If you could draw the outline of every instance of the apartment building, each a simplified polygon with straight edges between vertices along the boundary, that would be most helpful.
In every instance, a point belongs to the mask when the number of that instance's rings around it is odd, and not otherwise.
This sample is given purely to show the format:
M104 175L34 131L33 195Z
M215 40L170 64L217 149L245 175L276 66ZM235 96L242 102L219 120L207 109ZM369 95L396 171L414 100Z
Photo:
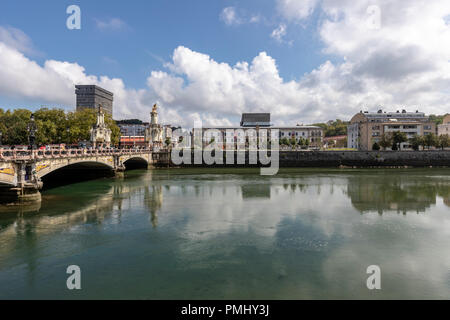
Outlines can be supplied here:
M430 120L424 113L418 111L414 112L408 112L405 110L393 112L384 112L380 110L377 112L361 112L353 116L348 127L348 147L360 150L372 150L372 147L375 142L379 143L383 134L398 131L405 132L408 138L412 138L415 134L422 136L436 132L436 124ZM401 150L411 148L409 142L405 142L400 145Z
M450 135L450 114L447 114L443 119L443 124L439 125L438 128L438 135L443 135L447 134Z

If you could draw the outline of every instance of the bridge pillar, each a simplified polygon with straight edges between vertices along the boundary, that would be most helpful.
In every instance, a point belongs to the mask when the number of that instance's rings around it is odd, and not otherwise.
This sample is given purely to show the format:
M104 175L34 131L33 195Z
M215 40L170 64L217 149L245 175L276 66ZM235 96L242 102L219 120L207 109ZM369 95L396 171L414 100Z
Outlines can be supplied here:
M13 187L2 188L0 192L0 202L9 204L10 205L19 205L33 203L41 201L41 194L39 190L41 189L43 185L41 180L37 177L35 162L33 161L16 161L14 162L17 184Z
M120 157L120 156L115 155L114 158L114 176L121 179L124 178L125 165L121 162Z

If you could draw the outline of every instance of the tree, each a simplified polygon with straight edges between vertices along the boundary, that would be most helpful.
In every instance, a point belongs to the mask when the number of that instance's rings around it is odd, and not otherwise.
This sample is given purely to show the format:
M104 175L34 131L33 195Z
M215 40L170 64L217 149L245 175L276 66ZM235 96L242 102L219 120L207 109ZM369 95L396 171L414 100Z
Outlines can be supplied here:
M57 143L64 143L68 144L77 143L81 141L86 141L90 139L90 131L92 127L96 122L97 116L96 110L90 109L67 113L61 109L54 109L42 108L33 113L37 129L36 140L37 144L41 145ZM24 109L7 110L6 112L0 109L0 130L2 133L2 143L9 145L28 145L28 133L27 129L32 112ZM111 137L111 143L115 145L119 144L120 130L109 114L105 114L105 122L112 132Z
M0 116L0 129L2 132L2 144L9 145L28 145L28 132L27 128L29 123L32 112L28 110L24 109L16 109L12 111L8 110L5 112L1 109Z
M435 134L431 133L426 135L425 135L424 139L424 143L428 148L429 149L437 144L437 138Z
M400 144L409 141L405 132L396 131L392 133L393 146L392 150L396 150L400 149ZM396 146L395 148L393 147Z
M381 138L379 144L383 149L384 150L386 150L386 148L391 146L393 142L392 137L393 136L389 133L385 133L381 135Z
M438 147L442 149L443 151L446 147L447 149L450 145L450 136L447 134L443 134L438 137L436 147Z
M297 141L295 136L292 136L290 140L290 144L293 148L294 147L297 145Z
M398 144L394 142L393 141L392 148L391 146L392 151L397 151L398 149Z
M372 150L377 151L381 150L380 149L380 145L376 142L375 142L372 147Z
M349 123L350 122L343 121L339 119L336 120L327 122L328 123L320 123L312 124L320 127L325 130L324 131L325 137L347 135L347 127Z
M424 145L424 139L423 137L416 134L409 140L409 141L412 146L413 150L419 151L418 150L421 148L419 147Z
M171 139L172 138L168 137L165 139L165 143L168 148L171 143Z
M284 137L280 139L280 144L286 146L290 145L289 144L289 140L285 137Z

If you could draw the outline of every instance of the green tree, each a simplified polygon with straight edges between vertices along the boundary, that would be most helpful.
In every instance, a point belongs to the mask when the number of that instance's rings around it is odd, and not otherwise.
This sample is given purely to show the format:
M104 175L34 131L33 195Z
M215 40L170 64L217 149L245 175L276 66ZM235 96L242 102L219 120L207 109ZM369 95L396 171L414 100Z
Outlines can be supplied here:
M320 127L325 130L324 131L325 137L347 135L347 127L349 123L350 122L343 121L339 119L336 120L327 122L328 123L320 123L312 124Z
M293 148L294 147L297 145L297 141L295 136L292 136L290 140L290 144Z
M424 145L424 139L423 137L416 134L409 140L409 141L414 151L415 150L417 151L421 148L419 147Z
M392 146L393 142L392 135L389 133L385 133L381 135L380 143L379 143L380 145L383 149L384 150L389 147Z
M372 147L372 150L377 151L381 150L380 149L380 145L376 142L375 142Z
M284 137L280 139L280 144L286 146L290 145L289 144L289 139L288 141L287 137Z
M34 115L37 127L37 138L36 142L40 145L44 144L59 143L66 143L66 133L68 126L66 115L63 109L55 109L41 108L34 113Z
M437 138L435 134L431 133L424 136L424 142L425 146L429 149L437 144Z
M28 125L32 112L28 110L24 109L16 109L12 111L8 110L5 112L3 109L0 113L0 129L2 133L2 144L7 145L28 145Z
M397 150L400 148L400 144L409 141L405 132L396 131L392 133L393 146L392 150ZM397 147L394 147L395 146Z
M447 134L443 134L445 135L441 135L438 137L436 147L441 148L443 151L446 148L450 147L450 136Z
M55 109L41 108L34 113L37 130L36 135L36 143L40 145L48 144L61 143L71 144L89 140L90 138L90 131L92 127L96 122L97 114L95 110L90 109L86 109L79 111L66 113L63 109ZM2 143L6 145L28 145L28 126L32 112L28 110L22 109L9 110L5 111L0 108L0 130L2 133ZM112 132L111 139L112 145L118 145L120 134L120 130L109 114L105 114L105 122Z

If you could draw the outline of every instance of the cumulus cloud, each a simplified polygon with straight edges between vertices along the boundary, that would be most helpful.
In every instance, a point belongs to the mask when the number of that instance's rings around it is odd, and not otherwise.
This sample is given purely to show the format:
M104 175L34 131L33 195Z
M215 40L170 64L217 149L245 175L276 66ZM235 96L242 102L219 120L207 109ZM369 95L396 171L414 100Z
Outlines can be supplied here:
M323 44L323 53L333 55L335 62L325 61L314 69L295 80L287 81L280 75L275 59L265 52L260 53L250 61L242 61L231 64L217 61L205 53L197 52L183 46L175 48L171 60L158 70L154 70L149 74L144 89L127 88L123 80L88 74L82 66L72 62L48 60L42 66L24 55L26 50L0 40L0 94L45 101L73 106L75 102L74 83L92 83L100 85L115 93L115 117L139 117L145 121L154 101L161 104L161 119L166 122L191 127L195 120L202 120L205 125L224 125L237 124L241 112L271 112L274 123L280 125L293 125L297 123L312 123L337 118L348 119L355 113L363 109L377 110L381 106L390 110L404 108L438 114L450 112L450 25L447 20L450 15L450 2L410 0L407 4L383 0L361 0L357 2L346 0L322 0L303 13L297 15L297 19L306 19L315 10L321 10L321 19L317 22L318 34ZM378 6L380 15L379 28L374 28L373 13L377 10L366 10L373 5ZM288 25L287 19L281 23L287 26L279 31L280 36L296 28L297 24Z

